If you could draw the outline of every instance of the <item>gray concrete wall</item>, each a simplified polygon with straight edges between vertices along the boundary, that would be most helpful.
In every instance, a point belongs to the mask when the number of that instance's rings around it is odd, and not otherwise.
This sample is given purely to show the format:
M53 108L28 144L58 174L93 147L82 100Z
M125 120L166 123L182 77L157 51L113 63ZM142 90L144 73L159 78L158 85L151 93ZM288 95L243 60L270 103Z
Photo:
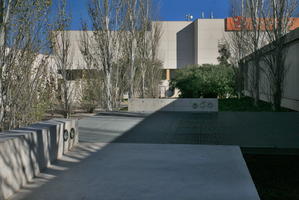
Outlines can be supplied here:
M228 34L225 30L225 19L198 19L193 22L187 21L164 21L154 22L161 24L162 34L159 47L158 53L159 57L163 62L163 68L168 69L175 69L183 67L187 65L194 64L218 64L217 56L219 56L218 49L218 43L225 39L226 35Z
M298 54L299 50L299 29L296 29L287 35L286 43L284 48L284 52L286 57L285 62L285 66L287 70L286 72L284 84L284 91L282 101L282 106L288 108L299 111L299 88L298 90L299 82L299 58ZM260 74L260 96L262 100L266 101L271 102L270 82L267 75L268 67L266 63L261 56L260 65L261 69ZM244 70L245 78L245 94L251 97L253 90L254 66L253 59L252 55L247 56L244 60L246 63ZM260 52L264 57L272 53L271 46L268 45L261 49Z
M183 67L190 64L203 64L207 63L214 64L218 64L217 57L219 56L218 49L218 45L219 41L223 40L227 32L225 32L225 19L198 19L194 21L154 21L161 26L161 35L158 53L159 58L163 63L163 69L175 69ZM73 64L72 69L83 69L87 67L80 51L80 39L83 31L69 31L69 34L71 42L71 51L70 49ZM86 34L92 38L92 32L87 30Z
M81 37L83 36L82 31L78 31L70 30L72 31L67 31L67 37L69 37L70 43L69 56L71 60L71 65L69 69L86 69L86 63L82 54L81 53L80 49L81 45ZM91 31L86 31L87 37L88 35L90 40L91 39L93 38L93 32ZM54 65L56 65L55 61L55 57L52 56L52 61ZM61 43L61 41L60 37L58 35L58 42ZM62 46L61 44L59 45Z
M130 112L149 112L164 111L185 112L218 112L218 99L207 99L204 98L200 99L129 99L128 110Z
M184 55L187 55L188 57L194 53L192 48L193 42L192 32L190 32L192 28L189 26L193 23L189 21L159 21L154 23L160 24L161 28L161 36L158 50L158 54L159 58L163 63L163 69L178 69L178 56L180 57L179 62L186 62L186 59L184 59ZM178 52L178 46L184 49L188 49L185 52L181 51Z
M225 23L224 19L198 19L192 22L188 21L159 21L153 23L159 23L161 26L161 31L162 33L158 50L158 55L163 64L163 69L177 69L185 67L189 65L198 64L217 64L219 63L217 59L219 55L218 50L218 44L223 41L228 33L225 30ZM169 82L164 82L160 85L163 89L162 93L169 88Z
M40 171L47 167L57 159L60 158L75 145L78 143L78 126L76 120L55 119L47 121L41 122L22 128L6 132L0 133L0 200L7 199L27 183L40 173ZM70 138L70 132L73 127L75 133ZM66 137L65 130L68 130L68 137Z
M223 40L224 40L226 34L225 29L225 23L224 19L196 19L198 20L194 21L195 26L194 33L195 48L194 53L195 64L200 64L198 65L207 64L217 64L219 63L217 59L219 55L218 50L218 44Z

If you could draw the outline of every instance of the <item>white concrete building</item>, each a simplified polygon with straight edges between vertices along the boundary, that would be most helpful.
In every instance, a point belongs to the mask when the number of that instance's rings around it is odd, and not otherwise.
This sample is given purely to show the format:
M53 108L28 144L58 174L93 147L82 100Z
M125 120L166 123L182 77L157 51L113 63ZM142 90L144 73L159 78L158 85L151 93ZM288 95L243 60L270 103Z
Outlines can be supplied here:
M159 21L153 22L161 25L161 38L159 44L157 55L163 64L162 67L164 75L160 87L160 97L173 96L173 91L169 91L169 82L174 75L176 70L191 65L214 64L218 64L217 56L219 56L218 45L226 39L232 31L239 31L240 29L238 21L239 18L227 18L225 19L197 19L193 21ZM74 81L81 78L86 67L86 65L80 51L80 37L82 33L81 31L69 31L70 35L72 50L73 64L70 70L70 81ZM288 94L288 99L292 99L292 101L298 101L298 96L293 97L296 92L289 88L296 88L292 86L299 73L293 73L294 77L292 78L288 77L286 85L288 85L289 89L285 89L285 94ZM297 33L294 41L298 41L298 31L292 31L299 27L299 19L295 18L294 24L290 28L291 34ZM292 106L284 102L288 101L284 99L282 104L286 107L294 109L298 109L298 103L292 102ZM292 54L298 51L290 51L291 58L287 60L297 59L297 57ZM296 64L292 64L292 70L297 68L297 60ZM92 32L88 30L87 34L92 36ZM291 83L288 82L292 79Z
M167 92L169 85L169 80L174 77L176 69L182 68L188 65L200 64L218 64L217 56L219 56L218 49L218 44L223 41L228 33L226 31L226 19L198 19L194 21L164 21L154 22L161 24L161 35L160 44L158 52L159 58L163 63L164 75L164 79L161 85L161 97L165 92L166 96L171 96L172 92Z
M187 65L194 64L206 64L204 63L216 64L218 63L217 58L219 56L218 51L218 46L219 42L224 39L226 33L225 30L225 19L198 19L192 22L188 21L160 21L154 23L161 23L162 35L160 42L159 54L160 58L163 62L163 69L176 69L181 68Z
M194 21L159 21L153 22L161 25L161 37L158 51L158 55L163 64L162 68L164 69L163 74L163 78L161 86L161 96L172 96L172 94L167 92L169 86L169 81L174 75L175 70L193 64L218 64L217 57L219 56L218 49L218 45L224 38L226 33L225 30L225 19L198 19ZM69 31L71 43L71 48L72 66L70 70L71 77L74 78L69 81L74 81L73 79L80 79L84 70L86 68L85 63L80 51L80 37L83 33L80 31ZM92 36L92 32L88 30L87 34Z
M225 19L198 19L194 21L159 21L153 22L161 24L161 35L160 44L158 50L159 59L163 62L163 69L177 69L192 64L203 64L207 63L212 64L217 64L218 50L218 44L223 40L226 33L225 28ZM80 50L80 39L81 31L69 31L72 48L73 65L74 63L73 69L84 69L84 62ZM88 34L92 35L92 31L88 31Z

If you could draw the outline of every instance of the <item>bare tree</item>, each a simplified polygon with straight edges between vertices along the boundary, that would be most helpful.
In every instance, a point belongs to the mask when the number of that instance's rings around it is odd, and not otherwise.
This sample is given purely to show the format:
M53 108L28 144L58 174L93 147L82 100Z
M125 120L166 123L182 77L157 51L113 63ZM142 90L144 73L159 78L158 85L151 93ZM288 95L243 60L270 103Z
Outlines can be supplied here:
M262 12L264 8L264 0L246 0L245 17L249 17L249 21L248 19L246 23L250 23L246 25L250 31L248 32L249 40L249 45L252 49L252 53L254 62L253 81L253 86L251 87L253 90L254 102L255 106L258 106L258 104L260 97L260 70L261 72L260 63L260 57L261 57L259 49L261 47L264 40L264 36L262 27Z
M162 78L159 74L160 70L159 61L158 63L157 54L158 45L161 35L160 24L153 22L155 16L152 1L148 0L141 0L137 1L133 0L126 0L126 5L131 5L126 7L126 18L124 30L129 36L124 42L124 54L128 60L128 64L129 98L139 95L143 98L149 95L149 93L152 93L152 87L158 88L157 81L153 80L158 79ZM155 86L151 85L155 83Z
M73 101L73 88L70 79L72 78L70 72L72 68L73 63L72 62L72 51L71 47L70 34L67 30L70 24L71 18L66 9L67 9L66 0L59 0L58 11L57 19L54 26L55 31L53 31L51 35L51 39L53 46L53 56L56 67L58 72L61 76L59 79L60 90L59 93L61 93L60 100L63 112L64 118L69 118L71 114Z
M267 43L265 36L265 32L262 17L263 10L265 9L265 0L241 0L243 1L232 0L232 11L235 13L232 15L240 15L235 17L238 21L238 32L231 35L231 41L233 41L233 45L232 51L238 50L236 52L232 52L233 57L237 58L239 57L243 57L245 52L251 53L253 58L253 65L250 69L248 74L251 85L249 89L251 94L254 98L254 103L257 107L260 97L260 77L261 69L260 65L261 57L259 49ZM242 45L246 47L246 48L240 46ZM242 65L245 63L238 63ZM241 69L240 67L237 69Z
M137 40L138 58L139 62L137 63L140 65L141 83L141 97L144 98L146 94L146 76L150 63L150 53L151 35L150 25L151 21L150 16L150 7L149 2L150 1L146 0L144 1L140 1L140 8L141 26L140 31L139 29L136 35L137 35Z
M245 0L239 1L241 0L231 0L231 15L234 20L234 24L232 24L236 30L228 33L227 37L225 38L224 45L227 46L230 53L229 62L232 66L234 71L235 83L236 90L240 99L243 88L243 74L242 69L244 64L242 59L251 52L250 45L250 41L248 29L248 21L246 15L245 17L246 7Z
M114 78L113 85L115 89L114 90L114 95L113 97L114 101L113 101L115 109L119 110L120 109L120 105L124 95L128 90L128 68L126 60L122 57L115 63L114 68Z
M0 3L0 47L1 55L0 57L1 61L0 72L0 76L1 82L0 80L1 95L0 93L1 100L0 104L1 108L0 118L1 124L1 128L3 129L7 128L5 123L6 123L9 113L9 105L10 107L9 100L9 94L8 94L10 87L10 81L9 81L12 74L9 69L9 67L13 64L16 55L13 55L13 54L12 50L8 48L8 41L7 39L11 33L9 31L12 22L11 18L14 13L13 11L17 9L17 2L11 0L9 1L1 0Z
M159 85L162 79L162 69L161 71L162 66L162 62L158 58L158 49L161 36L161 25L159 22L155 22L151 21L151 28L148 34L149 34L149 44L148 55L149 55L148 59L146 59L147 63L146 78L147 97L155 98L159 97Z
M158 41L160 37L157 26L151 29L151 1L147 0L114 0L100 1L92 0L89 11L92 21L92 37L90 37L89 50L85 52L90 61L95 69L102 72L102 78L105 91L103 95L105 99L107 110L119 109L124 94L128 91L130 98L135 96L140 91L144 96L150 82L151 77L146 76L151 74L157 75L159 70L153 70L156 74L149 72L150 66L158 66L156 53L157 49Z
M45 87L45 81L47 77L46 69L48 56L40 54L47 51L48 44L44 37L47 32L47 17L48 9L50 5L51 1L31 0L1 0L0 3L0 89L1 87L0 96L1 112L0 117L1 129L9 129L25 125L39 119L46 108L45 102L42 101Z
M104 90L103 85L104 87L103 79L104 77L102 72L98 68L94 66L94 57L92 52L93 50L93 45L92 32L88 30L87 24L83 22L82 26L82 30L80 36L80 50L82 55L85 62L83 77L81 96L81 103L83 107L87 109L88 112L93 112L96 107L98 106L102 106L103 99L103 95L102 95Z
M263 57L266 64L266 68L264 70L267 76L270 83L270 90L271 100L273 104L273 110L279 111L281 107L281 101L283 92L285 76L287 71L287 67L285 63L287 52L287 48L285 48L286 39L285 35L289 32L292 26L294 18L293 18L297 8L298 8L298 0L265 0L265 8L262 13L263 17L264 28L266 32L267 38L273 50L267 55Z
M122 2L118 0L105 0L101 1L97 0L92 0L90 4L89 12L91 17L93 33L93 41L94 43L92 52L94 65L98 70L103 72L106 104L107 110L111 111L113 108L113 82L114 66L116 62L120 56L120 39L121 31L120 33L121 21L121 10Z
M126 37L124 39L124 49L128 60L129 74L128 72L129 78L128 77L129 83L129 98L131 98L135 96L136 89L135 84L136 86L136 75L138 67L136 63L137 53L137 40L139 32L139 28L141 24L140 22L141 12L140 5L138 0L123 0L125 7L125 21L123 29L126 33Z

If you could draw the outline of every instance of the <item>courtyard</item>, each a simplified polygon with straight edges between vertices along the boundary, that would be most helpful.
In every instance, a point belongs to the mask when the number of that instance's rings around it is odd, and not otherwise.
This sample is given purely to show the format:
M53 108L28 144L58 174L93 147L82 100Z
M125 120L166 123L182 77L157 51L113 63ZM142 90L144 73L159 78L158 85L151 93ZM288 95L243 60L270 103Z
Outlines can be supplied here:
M298 112L278 113L262 112L258 113L252 112L189 113L185 112L158 112L151 114L147 114L123 112L103 112L91 117L79 120L80 143L78 147L45 171L36 179L11 199L156 199L259 199L255 189L255 185L262 199L277 199L284 196L286 200L299 198L296 192L296 174L292 174L298 163L298 159L299 127L299 116ZM275 176L274 184L268 177ZM288 163L291 159L292 165ZM284 162L283 166L279 161ZM279 191L274 189L279 187ZM274 172L278 174L270 174Z
M63 0L3 0L0 6L0 200L154 200L294 200L299 199L299 78L299 20L298 16L299 0L191 0L187 3L177 0L83 0L79 1Z

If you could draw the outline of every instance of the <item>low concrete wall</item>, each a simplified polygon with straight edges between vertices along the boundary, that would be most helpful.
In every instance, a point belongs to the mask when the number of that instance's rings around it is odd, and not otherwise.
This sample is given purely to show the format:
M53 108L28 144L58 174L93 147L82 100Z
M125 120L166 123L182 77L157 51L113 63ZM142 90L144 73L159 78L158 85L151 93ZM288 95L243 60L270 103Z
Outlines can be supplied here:
M298 54L299 50L299 27L297 29L291 32L286 35L285 43L283 48L283 52L285 57L284 63L286 70L283 85L283 89L282 100L281 105L284 107L298 111L299 111L299 92L298 88L299 82L299 58ZM259 65L260 63L260 80L259 84L260 94L260 99L265 101L272 102L272 95L271 87L273 87L271 79L268 78L271 77L271 73L269 73L270 68L264 58L269 58L269 55L273 54L273 45L270 44L260 49L258 54L261 55ZM255 65L254 58L253 54L246 56L242 61L246 64L243 65L244 81L244 85L245 95L250 96L254 93L255 89L254 81L255 79Z
M128 110L130 112L149 112L164 111L185 112L218 112L218 99L209 99L202 98L198 99L129 99Z
M77 120L53 119L54 120L45 121L30 125L30 126L6 132L0 133L0 200L7 199L27 183L40 173L40 171L50 165L54 161L60 157L78 143L78 126Z

